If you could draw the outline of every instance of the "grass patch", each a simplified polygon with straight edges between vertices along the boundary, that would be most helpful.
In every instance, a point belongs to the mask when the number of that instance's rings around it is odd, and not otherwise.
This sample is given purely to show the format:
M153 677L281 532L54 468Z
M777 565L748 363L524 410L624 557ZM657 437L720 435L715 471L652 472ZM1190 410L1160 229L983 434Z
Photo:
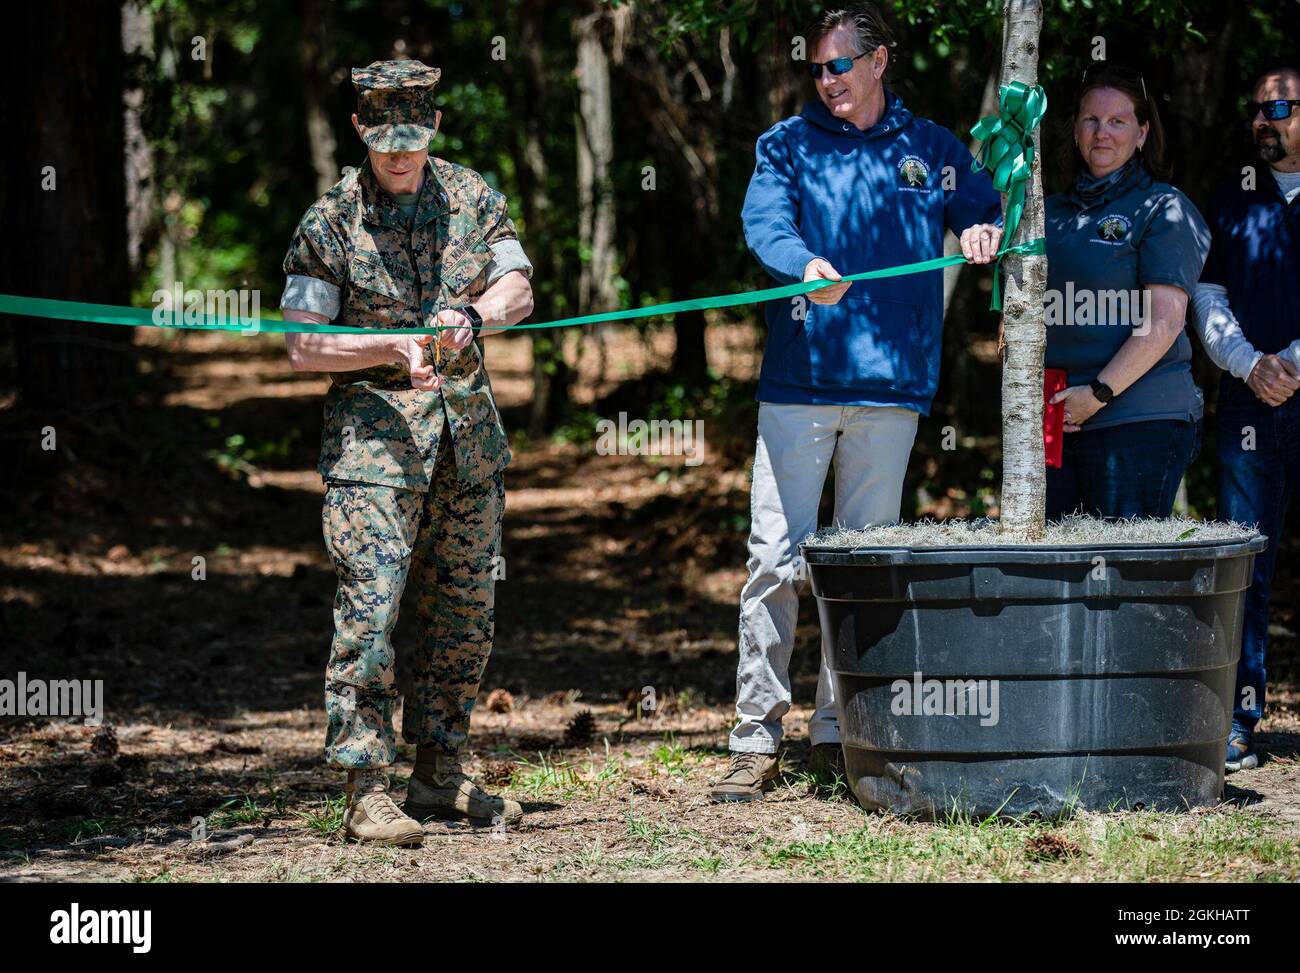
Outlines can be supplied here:
M1300 875L1300 846L1273 821L1241 811L1221 810L1210 813L1121 812L1117 814L1080 814L1068 820L1010 822L991 817L980 820L954 815L934 824L907 821L888 815L873 815L862 827L789 842L767 840L761 850L761 865L802 876L879 881L1023 880L1140 882L1190 880L1251 881L1295 881Z
M205 816L205 825L209 831L238 826L261 823L270 818L282 816L287 813L287 803L284 795L273 787L264 802L260 802L251 795L244 795L242 801L236 797L226 801Z
M209 831L261 822L270 813L269 809L265 809L254 801L251 796L245 796L241 803L238 798L231 799L220 805L206 816L206 826Z
M347 802L346 795L341 794L331 797L323 798L320 805L296 813L307 829L326 837L333 837L341 831Z
M719 857L701 857L693 860L691 864L693 868L710 875L717 875L722 865L722 859Z
M688 753L676 740L674 734L667 734L661 743L652 750L651 755L654 762L669 774L677 777L685 778L691 770L685 765Z
M537 753L537 761L521 758L513 776L509 790L522 792L535 799L545 796L567 799L579 797L595 797L614 793L623 781L625 776L621 763L612 757L606 740L603 763L598 764L594 758L580 768L566 760L555 760L547 753Z
M824 800L836 802L848 801L850 796L847 778L840 774L827 771L790 770L783 773L780 779L782 783Z
M114 818L70 820L61 821L52 831L68 842L74 842L97 837L112 835L125 823L122 819Z

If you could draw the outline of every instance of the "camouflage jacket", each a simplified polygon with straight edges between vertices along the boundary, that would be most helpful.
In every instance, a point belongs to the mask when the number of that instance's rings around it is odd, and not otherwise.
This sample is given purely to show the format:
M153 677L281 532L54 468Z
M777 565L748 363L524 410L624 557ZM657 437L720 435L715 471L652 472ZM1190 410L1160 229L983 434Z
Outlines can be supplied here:
M492 245L518 238L504 198L472 170L430 156L413 223L408 225L393 196L381 190L367 163L351 171L309 208L296 230L283 265L285 274L313 278L339 289L337 324L372 328L425 327L439 310L464 306L482 294L487 285L486 267L493 261ZM438 393L413 390L405 363L392 363L361 370L330 373L331 385L325 402L319 471L326 479L350 480L425 491L429 488L440 437L450 435L461 480L482 480L508 465L512 456L477 342L457 351L444 350L439 371L443 385ZM426 361L432 361L432 347L426 348Z

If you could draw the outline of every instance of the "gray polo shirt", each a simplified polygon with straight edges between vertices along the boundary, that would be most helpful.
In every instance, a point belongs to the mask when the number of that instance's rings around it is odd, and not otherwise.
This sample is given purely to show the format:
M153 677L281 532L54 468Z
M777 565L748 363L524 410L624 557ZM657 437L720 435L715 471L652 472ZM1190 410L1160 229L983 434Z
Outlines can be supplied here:
M1118 173L1116 179L1105 185L1086 178L1070 193L1050 195L1044 203L1048 272L1046 367L1067 370L1069 386L1090 384L1137 327L1149 326L1142 290L1147 283L1176 286L1189 294L1199 278L1209 250L1210 234L1204 219L1188 198L1173 186L1155 181L1139 162ZM1131 422L1164 419L1193 421L1201 418L1205 401L1191 374L1191 344L1185 330L1150 370L1087 421L1083 428L1089 430Z

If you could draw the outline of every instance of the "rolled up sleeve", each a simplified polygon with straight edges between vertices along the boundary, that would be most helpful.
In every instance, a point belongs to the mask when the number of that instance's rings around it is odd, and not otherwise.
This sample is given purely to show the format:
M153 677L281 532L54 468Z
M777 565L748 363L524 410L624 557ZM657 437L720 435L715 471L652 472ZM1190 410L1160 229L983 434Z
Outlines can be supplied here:
M314 206L304 216L296 230L282 266L287 281L280 303L281 310L298 310L323 314L331 321L339 315L341 290L347 276L346 251L338 235Z
M285 288L280 303L281 310L297 310L322 314L332 321L340 313L340 288L321 279L297 274L287 275Z
M486 266L487 286L490 287L508 273L515 271L523 272L530 280L533 275L533 267L518 239L502 239L490 245L493 260Z

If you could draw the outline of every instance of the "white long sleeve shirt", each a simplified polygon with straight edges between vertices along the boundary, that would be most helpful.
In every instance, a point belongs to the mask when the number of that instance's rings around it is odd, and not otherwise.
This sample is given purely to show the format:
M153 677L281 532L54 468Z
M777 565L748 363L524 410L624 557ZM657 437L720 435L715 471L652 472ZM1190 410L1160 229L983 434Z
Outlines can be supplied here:
M1196 283L1192 293L1193 321L1204 348L1211 359L1220 368L1245 382L1264 353L1254 348L1243 332L1229 305L1226 288L1218 284ZM1278 354L1289 361L1300 372L1300 338Z

